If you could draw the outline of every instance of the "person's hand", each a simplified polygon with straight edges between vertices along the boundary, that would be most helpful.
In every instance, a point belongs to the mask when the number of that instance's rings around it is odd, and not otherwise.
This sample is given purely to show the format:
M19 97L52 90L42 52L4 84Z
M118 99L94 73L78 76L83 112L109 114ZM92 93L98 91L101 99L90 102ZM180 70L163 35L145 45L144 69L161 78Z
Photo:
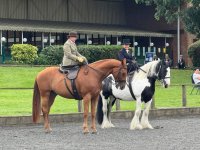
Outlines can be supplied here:
M84 58L80 57L78 57L77 60L81 63L83 63L84 62Z
M84 57L81 57L83 58L86 63L87 61L88 60Z

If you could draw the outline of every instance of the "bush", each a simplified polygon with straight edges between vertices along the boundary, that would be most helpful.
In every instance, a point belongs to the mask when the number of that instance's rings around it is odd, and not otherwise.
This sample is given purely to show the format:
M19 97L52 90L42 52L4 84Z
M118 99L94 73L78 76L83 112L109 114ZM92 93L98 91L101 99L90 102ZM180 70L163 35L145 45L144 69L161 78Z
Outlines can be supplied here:
M78 46L78 49L81 54L87 58L89 63L91 63L99 60L112 58L116 59L118 53L121 48L121 46L111 45L96 45L98 46L92 45L80 45L82 46Z
M113 58L117 58L117 54L118 52L121 48L121 46L107 45L97 45L99 46L91 45L79 45L78 48L79 53L86 57L87 58L89 63L91 63L99 60ZM50 46L43 49L39 55L39 57L35 63L37 64L48 65L56 65L61 63L62 62L63 54L63 45L57 45L55 46Z
M16 62L18 64L33 64L36 59L37 57L38 59L37 51L38 51L37 47L34 46L29 44L13 44L11 48L11 51L12 61Z
M39 55L38 59L35 62L35 64L50 65L56 65L61 63L62 62L63 54L63 46L59 45L55 45L57 46L49 46L44 48Z
M196 43L191 44L188 50L188 54L191 59L192 59L193 65L195 67L199 67L200 65L200 58L199 60L200 52L200 40L198 41L194 42Z

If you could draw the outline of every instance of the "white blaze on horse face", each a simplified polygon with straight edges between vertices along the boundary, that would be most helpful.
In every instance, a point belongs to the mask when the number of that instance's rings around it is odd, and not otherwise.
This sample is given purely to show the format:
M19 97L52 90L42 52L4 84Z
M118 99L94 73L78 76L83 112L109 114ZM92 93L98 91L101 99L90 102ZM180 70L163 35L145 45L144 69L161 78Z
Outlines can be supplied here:
M167 73L165 77L166 77L165 80L166 83L169 87L170 83L170 67L167 68Z

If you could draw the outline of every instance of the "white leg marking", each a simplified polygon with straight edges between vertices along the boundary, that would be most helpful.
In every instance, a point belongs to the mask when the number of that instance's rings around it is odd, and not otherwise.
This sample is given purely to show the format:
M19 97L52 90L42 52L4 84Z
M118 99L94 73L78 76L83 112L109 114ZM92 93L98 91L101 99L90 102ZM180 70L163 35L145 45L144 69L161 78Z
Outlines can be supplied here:
M108 107L109 107L108 114L108 119L110 126L111 127L115 127L113 123L112 125L111 118L112 104L115 99L113 96L110 96L110 101Z
M149 123L149 118L148 120L149 112L151 105L152 100L148 101L150 102L145 103L144 109L141 120L141 124L143 128L146 128L153 129L152 125Z
M101 127L102 128L110 128L109 122L107 117L107 113L108 109L107 110L108 100L106 99L105 98L102 94L102 99L103 107L102 105L103 115L103 121Z
M140 124L139 119L141 112L141 106L142 102L141 104L141 98L138 98L136 101L136 107L135 114L131 122L130 126L130 130L140 129L141 131L142 127Z

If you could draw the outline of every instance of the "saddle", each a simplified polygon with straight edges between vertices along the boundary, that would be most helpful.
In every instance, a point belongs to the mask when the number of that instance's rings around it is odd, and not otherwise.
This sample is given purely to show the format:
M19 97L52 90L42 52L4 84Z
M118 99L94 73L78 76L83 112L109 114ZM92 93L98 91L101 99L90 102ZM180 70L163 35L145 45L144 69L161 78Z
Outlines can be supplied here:
M80 66L64 66L60 65L59 71L64 74L66 74L68 79L71 80L76 79L77 76L80 69Z
M80 66L76 65L78 66L64 66L60 65L59 70L61 73L65 74L64 82L67 89L73 97L77 100L82 100L82 98L79 94L76 86L75 81L79 72L80 68ZM67 84L66 79L69 79L71 82L72 92L69 88Z

